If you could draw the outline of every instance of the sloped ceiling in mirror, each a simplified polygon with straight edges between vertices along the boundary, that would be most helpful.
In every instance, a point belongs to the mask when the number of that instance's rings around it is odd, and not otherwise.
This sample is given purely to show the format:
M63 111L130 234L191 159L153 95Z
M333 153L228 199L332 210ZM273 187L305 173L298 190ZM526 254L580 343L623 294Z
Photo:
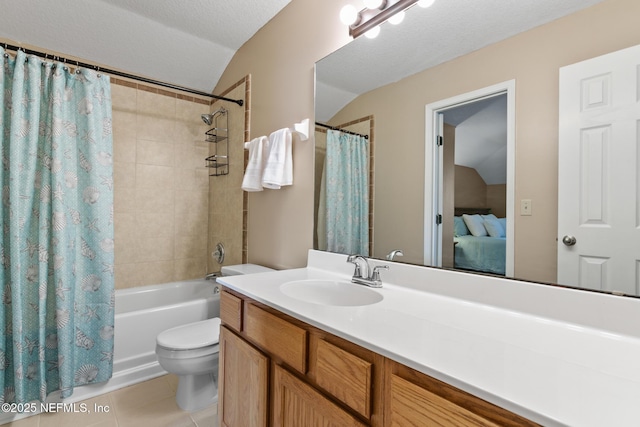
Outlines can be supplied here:
M374 39L360 38L323 59L317 70L317 81L316 120L326 121L355 97L372 89L388 84L512 36L601 2L603 0L521 0L515 1L493 0L436 0L431 8L412 7L401 24L396 26L385 23L379 36ZM357 71L344 64L358 64Z

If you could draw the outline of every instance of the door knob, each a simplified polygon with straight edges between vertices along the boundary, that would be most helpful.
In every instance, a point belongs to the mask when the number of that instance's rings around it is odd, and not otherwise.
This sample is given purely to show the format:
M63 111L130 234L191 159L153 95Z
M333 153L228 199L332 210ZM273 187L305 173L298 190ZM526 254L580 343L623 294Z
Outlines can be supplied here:
M564 244L567 246L571 246L575 245L577 241L575 237L573 236L565 235L562 239L563 244Z

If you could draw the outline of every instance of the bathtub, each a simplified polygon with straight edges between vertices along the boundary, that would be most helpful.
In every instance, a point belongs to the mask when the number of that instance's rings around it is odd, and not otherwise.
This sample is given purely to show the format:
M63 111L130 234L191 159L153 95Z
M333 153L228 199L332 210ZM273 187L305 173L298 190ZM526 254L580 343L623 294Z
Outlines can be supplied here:
M114 358L113 377L105 383L76 387L72 396L63 401L70 403L75 402L113 391L121 388L162 375L167 373L158 364L155 352L156 337L160 332L175 326L219 316L220 310L220 285L213 280L200 279L119 290L115 292L115 313Z

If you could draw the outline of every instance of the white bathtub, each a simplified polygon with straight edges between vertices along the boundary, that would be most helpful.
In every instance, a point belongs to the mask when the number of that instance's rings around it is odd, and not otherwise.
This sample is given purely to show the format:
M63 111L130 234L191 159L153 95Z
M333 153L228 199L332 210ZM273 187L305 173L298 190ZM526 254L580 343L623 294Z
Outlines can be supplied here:
M58 402L73 403L100 395L162 375L167 373L158 364L155 352L156 337L160 332L175 326L219 316L220 308L219 284L212 280L201 279L146 286L117 291L115 296L114 357L113 377L108 381L100 384L76 387L72 396L66 399L59 400L59 393L53 393L47 398L47 402ZM35 414L9 414L0 413L0 425L15 420Z

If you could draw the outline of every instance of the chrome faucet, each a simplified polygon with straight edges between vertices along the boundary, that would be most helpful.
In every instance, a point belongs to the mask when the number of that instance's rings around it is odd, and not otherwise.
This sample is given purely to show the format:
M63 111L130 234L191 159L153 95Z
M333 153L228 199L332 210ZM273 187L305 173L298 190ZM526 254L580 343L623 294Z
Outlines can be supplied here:
M393 261L396 256L402 256L404 255L402 251L403 250L392 250L386 257L387 260L392 261Z
M354 273L351 281L353 283L365 285L371 287L378 288L382 287L382 282L380 277L379 270L384 269L388 270L390 268L385 265L380 265L376 266L371 269L367 259L360 255L348 255L347 262L353 263L355 267Z

